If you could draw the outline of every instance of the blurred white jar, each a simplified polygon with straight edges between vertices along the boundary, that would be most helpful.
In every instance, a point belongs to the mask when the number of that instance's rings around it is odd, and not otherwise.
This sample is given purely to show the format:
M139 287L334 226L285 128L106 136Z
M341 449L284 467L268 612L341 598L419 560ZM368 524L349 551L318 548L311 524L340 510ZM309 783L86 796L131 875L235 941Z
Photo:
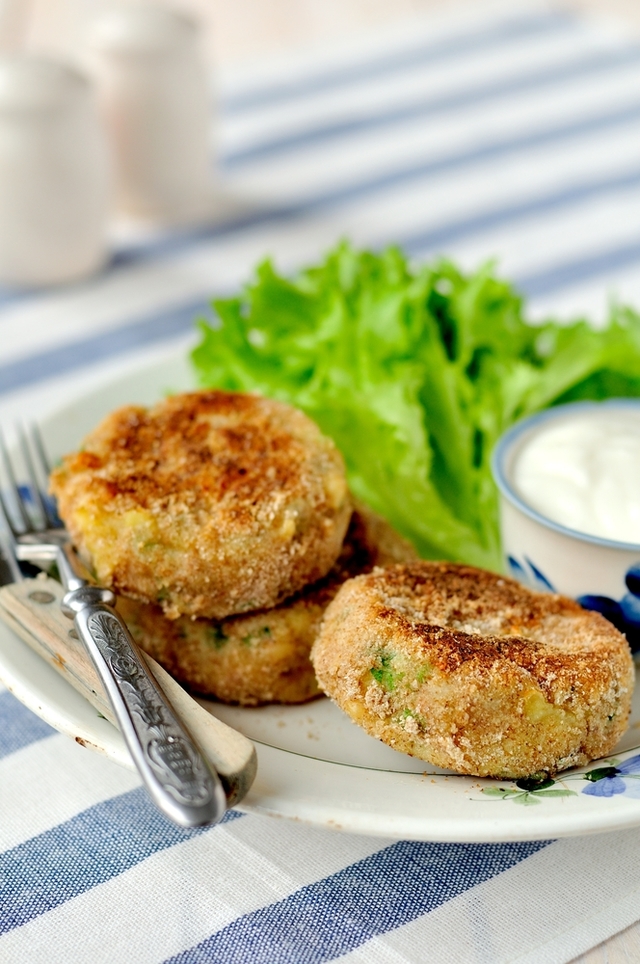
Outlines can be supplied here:
M111 196L108 151L90 81L78 71L62 63L28 55L0 56L0 283L16 286L37 286L71 281L95 271L105 261L107 250L106 227Z
M101 105L111 139L116 172L117 208L121 214L168 224L188 223L206 218L211 212L213 191L211 150L212 100L207 73L200 56L198 26L185 16L156 3L124 3L106 10L89 27L85 61L96 81Z

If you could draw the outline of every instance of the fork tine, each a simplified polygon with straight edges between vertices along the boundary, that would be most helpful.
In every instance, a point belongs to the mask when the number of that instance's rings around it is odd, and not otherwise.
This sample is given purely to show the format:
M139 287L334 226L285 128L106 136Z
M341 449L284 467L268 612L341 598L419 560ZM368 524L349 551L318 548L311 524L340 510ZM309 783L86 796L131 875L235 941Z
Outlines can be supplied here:
M38 425L35 423L30 424L30 437L32 441L34 449L38 458L40 466L47 477L51 474L51 466Z
M6 538L4 533L0 533L0 558L5 563L8 568L12 582L19 582L23 580L24 576L15 552L15 538L5 512L4 506L0 504L0 520L4 520L7 529Z
M32 496L37 506L42 521L45 528L48 524L48 515L44 500L40 489L40 485L23 425L17 427L19 443L29 480Z
M35 577L42 568L34 565L27 561L20 562L18 558L18 548L17 535L6 510L6 500L3 500L0 493L0 523L4 523L4 532L0 524L0 584L5 584L6 568L4 575L1 571L3 562L8 569L12 582L20 582L26 577Z
M0 454L4 468L4 471L10 487L24 527L25 531L31 530L32 526L25 503L17 483L2 431L0 429ZM11 532L15 534L15 528L11 522L11 514L9 510L5 499L2 497L3 513Z
M38 465L46 482L51 472L51 467L39 428L36 423L31 423L29 430L29 434L33 451L34 451ZM61 527L62 523L58 514L55 499L43 497L44 504L47 521L50 526L54 528Z
M12 548L15 547L17 532L12 522L10 512L5 498L0 488L0 524L1 522L6 530L7 539L10 543Z

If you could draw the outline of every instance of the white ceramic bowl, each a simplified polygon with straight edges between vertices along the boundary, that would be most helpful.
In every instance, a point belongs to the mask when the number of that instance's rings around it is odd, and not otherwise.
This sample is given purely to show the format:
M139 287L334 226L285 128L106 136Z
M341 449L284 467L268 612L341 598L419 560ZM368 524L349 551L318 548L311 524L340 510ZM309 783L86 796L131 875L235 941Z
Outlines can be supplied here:
M640 649L640 545L618 542L572 530L545 517L525 502L513 486L513 471L518 457L533 436L551 422L572 417L575 413L604 406L629 407L640 410L640 399L613 399L602 402L579 402L550 409L519 422L502 437L494 453L492 465L494 477L500 492L500 515L503 551L508 573L534 589L555 591L577 599L584 606L601 612L625 632L633 649Z

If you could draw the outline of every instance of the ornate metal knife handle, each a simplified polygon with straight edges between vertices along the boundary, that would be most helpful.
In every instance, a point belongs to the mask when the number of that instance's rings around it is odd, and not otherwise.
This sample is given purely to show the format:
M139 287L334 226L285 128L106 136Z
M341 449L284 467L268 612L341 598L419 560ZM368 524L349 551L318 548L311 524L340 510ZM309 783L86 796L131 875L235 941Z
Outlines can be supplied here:
M219 777L210 767L189 735L179 721L147 669L125 623L113 608L115 597L111 591L90 585L71 572L68 552L60 551L58 562L67 590L62 603L63 612L74 621L75 628L85 645L107 692L124 738L149 794L162 812L181 827L192 827L216 823L223 817L226 807L226 797Z

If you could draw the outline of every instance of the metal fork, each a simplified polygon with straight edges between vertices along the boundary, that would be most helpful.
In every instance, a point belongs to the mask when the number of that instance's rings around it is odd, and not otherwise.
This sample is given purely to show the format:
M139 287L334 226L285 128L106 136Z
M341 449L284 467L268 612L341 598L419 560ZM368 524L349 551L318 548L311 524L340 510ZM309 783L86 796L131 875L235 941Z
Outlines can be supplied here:
M4 439L0 432L0 461L4 469L6 495L0 484L0 521L4 522L10 558L14 559L14 579L23 576L16 562L56 563L66 592L62 602L62 610L74 623L76 631L86 647L103 684L126 743L150 796L161 811L181 827L195 827L219 822L226 809L226 799L222 783L181 723L148 670L123 620L114 608L115 596L111 590L92 585L81 574L81 565L53 504L42 492L40 479L49 476L49 466L39 431L32 429L30 440L21 428L18 433L19 446L29 485L21 487Z

